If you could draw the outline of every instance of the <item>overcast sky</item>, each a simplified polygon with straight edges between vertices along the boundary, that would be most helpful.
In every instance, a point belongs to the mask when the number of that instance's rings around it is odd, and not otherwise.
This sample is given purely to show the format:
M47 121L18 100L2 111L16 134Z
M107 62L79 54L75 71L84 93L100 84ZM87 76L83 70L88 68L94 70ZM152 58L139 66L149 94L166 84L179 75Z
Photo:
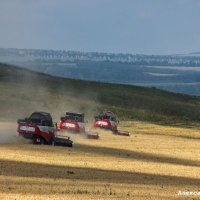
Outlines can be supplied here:
M44 49L67 50L90 51L121 53L146 54L167 54L184 53L200 51L200 0L0 0L0 47L29 48Z

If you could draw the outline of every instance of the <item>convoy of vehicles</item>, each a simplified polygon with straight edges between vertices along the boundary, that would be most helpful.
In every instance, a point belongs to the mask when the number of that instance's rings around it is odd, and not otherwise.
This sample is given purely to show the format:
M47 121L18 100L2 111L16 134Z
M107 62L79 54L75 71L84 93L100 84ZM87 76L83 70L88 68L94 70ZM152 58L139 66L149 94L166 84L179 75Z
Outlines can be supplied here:
M45 112L34 112L27 118L18 120L18 126L17 130L19 135L27 139L29 139L35 144L45 144L62 146L73 147L73 141L68 136L64 136L61 132L66 131L75 133L79 133L85 136L89 139L99 139L99 134L90 130L86 130L86 123L84 117L84 113L66 112L66 114L60 118L59 127L55 126L53 122L52 118L50 114ZM128 136L131 134L127 131L120 131L117 129L117 125L119 122L116 115L110 111L103 111L97 116L95 116L93 123L94 128L101 128L111 130L114 134Z

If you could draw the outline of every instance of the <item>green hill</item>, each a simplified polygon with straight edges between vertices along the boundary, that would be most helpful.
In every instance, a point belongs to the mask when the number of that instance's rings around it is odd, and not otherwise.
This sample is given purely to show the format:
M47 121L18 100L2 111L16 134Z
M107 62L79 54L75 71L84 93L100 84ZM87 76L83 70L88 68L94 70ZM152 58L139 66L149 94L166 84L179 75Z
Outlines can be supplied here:
M85 112L88 119L90 119L102 109L107 109L111 110L117 114L120 120L137 120L157 122L192 122L200 120L200 98L186 95L172 93L156 89L116 84L110 84L84 81L61 78L51 76L4 64L0 64L0 120L12 120L29 115L32 111L46 111L52 113L55 121L59 120L60 115L68 111Z

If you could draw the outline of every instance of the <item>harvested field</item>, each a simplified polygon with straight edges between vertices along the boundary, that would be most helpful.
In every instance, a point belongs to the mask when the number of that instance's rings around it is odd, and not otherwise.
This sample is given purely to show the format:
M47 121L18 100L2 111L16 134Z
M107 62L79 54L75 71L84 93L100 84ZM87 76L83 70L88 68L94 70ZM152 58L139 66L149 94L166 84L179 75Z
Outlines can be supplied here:
M100 140L88 140L78 136L69 133L75 143L74 148L55 147L46 145L42 146L29 144L15 136L15 124L7 123L0 123L0 153L0 199L17 199L15 200L27 199L132 199L198 199L199 196L186 196L178 195L178 191L199 191L200 185L200 159L199 155L200 149L200 132L199 127L190 128L180 127L169 127L141 122L122 122L120 129L128 130L133 134L129 137L113 135L111 132L99 130L100 136ZM9 140L3 140L5 134L12 136L13 142L9 142Z

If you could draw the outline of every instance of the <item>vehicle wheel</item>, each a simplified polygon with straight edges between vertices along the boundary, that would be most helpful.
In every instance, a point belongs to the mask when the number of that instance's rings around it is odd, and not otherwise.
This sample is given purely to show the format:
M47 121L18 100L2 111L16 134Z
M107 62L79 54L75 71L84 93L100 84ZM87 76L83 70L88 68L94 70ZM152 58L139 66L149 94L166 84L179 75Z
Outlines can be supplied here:
M40 144L43 145L45 144L45 140L42 138L40 138Z
M33 140L33 144L39 144L37 143L41 140L40 139L39 137L34 137Z
M45 144L45 142L43 138L39 137L35 137L33 141L34 144Z
M73 147L73 144L71 143L67 146L69 147Z

